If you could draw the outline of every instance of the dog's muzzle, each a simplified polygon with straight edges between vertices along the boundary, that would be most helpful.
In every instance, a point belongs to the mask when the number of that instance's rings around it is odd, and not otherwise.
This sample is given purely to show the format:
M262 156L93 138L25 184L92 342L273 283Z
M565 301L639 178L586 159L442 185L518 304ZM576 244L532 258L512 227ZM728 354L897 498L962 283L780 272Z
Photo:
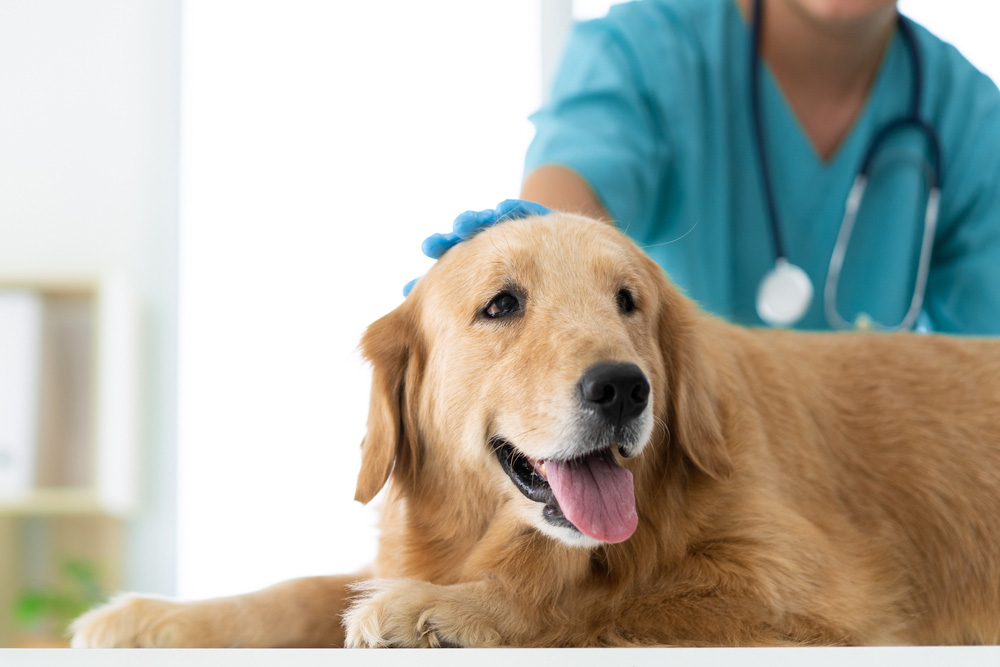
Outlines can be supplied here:
M530 457L501 436L495 436L490 442L504 471L523 495L544 505L542 516L548 523L576 530L596 540L611 543L623 541L633 533L638 523L631 472L619 464L614 454L615 448L625 458L637 453L643 443L639 441L643 429L636 426L648 405L651 386L640 368L633 363L603 362L586 369L576 386L580 407L578 430L570 456L543 460Z

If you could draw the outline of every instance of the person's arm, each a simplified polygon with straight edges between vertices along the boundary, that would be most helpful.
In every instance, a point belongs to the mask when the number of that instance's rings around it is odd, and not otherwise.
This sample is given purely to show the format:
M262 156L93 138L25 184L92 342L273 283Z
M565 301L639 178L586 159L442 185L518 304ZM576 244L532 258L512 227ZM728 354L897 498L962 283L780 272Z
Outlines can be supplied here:
M617 11L614 17L577 24L570 38L548 100L531 118L537 132L526 153L521 198L559 210L607 220L625 226L639 226L658 219L654 210L669 170L671 146L657 96L647 87L644 64L654 61L657 80L664 75L660 67L664 56L671 48L649 50L646 9ZM674 34L654 32L656 40L676 41Z
M519 198L538 203L555 210L583 215L597 219L611 221L611 217L589 184L576 172L566 167L558 165L544 165L530 172L524 180Z

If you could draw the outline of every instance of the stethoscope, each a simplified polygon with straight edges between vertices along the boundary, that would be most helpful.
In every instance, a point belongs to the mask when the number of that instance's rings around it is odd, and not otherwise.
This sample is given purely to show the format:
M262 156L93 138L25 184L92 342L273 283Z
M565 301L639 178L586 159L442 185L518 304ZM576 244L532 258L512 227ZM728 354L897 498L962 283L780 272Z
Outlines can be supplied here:
M849 192L840 229L830 262L824 290L824 306L826 318L832 327L841 329L868 328L888 331L914 328L923 303L939 209L941 175L939 139L932 126L918 115L922 86L921 63L912 29L903 16L898 17L898 28L910 58L913 82L913 90L908 113L890 120L878 129L866 150L860 169ZM916 278L910 306L900 323L894 326L879 324L863 313L852 323L842 317L836 303L841 270L867 184L870 169L877 151L889 136L906 128L915 129L925 136L931 154L928 197L924 217L924 228ZM763 278L758 289L756 306L758 314L765 323L774 326L791 326L800 321L809 308L813 297L813 286L805 271L788 260L783 241L766 152L759 95L760 43L764 0L755 0L753 9L750 75L751 108L757 155L770 226L776 264Z

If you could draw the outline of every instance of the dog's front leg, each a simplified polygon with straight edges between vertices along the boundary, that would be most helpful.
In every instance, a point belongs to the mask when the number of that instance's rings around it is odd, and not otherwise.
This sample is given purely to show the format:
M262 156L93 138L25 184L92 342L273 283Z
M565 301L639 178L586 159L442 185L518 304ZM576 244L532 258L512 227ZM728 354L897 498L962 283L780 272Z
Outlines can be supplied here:
M340 617L346 607L351 585L360 579L360 575L311 577L291 580L248 594L190 602L179 602L161 598L133 595L120 596L78 618L71 626L73 647L109 648L114 647L317 647L342 646L345 639Z

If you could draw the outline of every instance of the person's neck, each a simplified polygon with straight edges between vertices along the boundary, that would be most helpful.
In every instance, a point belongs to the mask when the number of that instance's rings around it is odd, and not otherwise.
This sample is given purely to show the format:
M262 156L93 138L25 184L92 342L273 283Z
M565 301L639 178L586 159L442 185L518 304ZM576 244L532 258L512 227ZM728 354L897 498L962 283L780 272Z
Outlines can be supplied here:
M768 63L788 102L819 155L824 159L831 157L849 132L864 105L896 25L896 10L891 6L854 21L828 20L809 14L792 0L765 0L761 41L762 58ZM736 0L745 16L752 17L753 0Z

